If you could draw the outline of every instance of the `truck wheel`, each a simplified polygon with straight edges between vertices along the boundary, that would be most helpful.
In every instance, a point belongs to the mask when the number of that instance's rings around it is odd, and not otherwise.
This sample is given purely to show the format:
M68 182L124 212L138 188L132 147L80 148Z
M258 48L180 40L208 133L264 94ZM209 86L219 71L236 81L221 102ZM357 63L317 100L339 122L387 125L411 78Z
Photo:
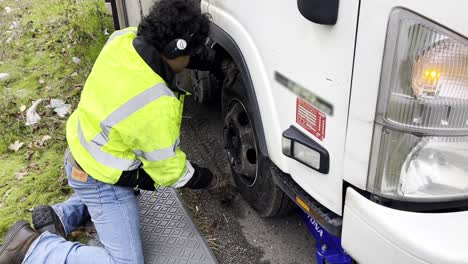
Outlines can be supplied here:
M191 77L193 85L193 94L195 101L202 104L210 102L216 96L217 86L217 81L214 75L213 75L208 71L203 71L193 70L191 73Z
M243 87L242 79L238 76L231 85L235 86L228 89L223 89L224 115L224 138L225 146L233 177L238 189L244 198L262 217L270 217L287 213L293 208L293 203L285 194L274 182L271 174L269 158L260 154L258 144L258 137L254 127L253 122L258 122L251 117L246 99L238 95L228 95L229 91L242 91Z

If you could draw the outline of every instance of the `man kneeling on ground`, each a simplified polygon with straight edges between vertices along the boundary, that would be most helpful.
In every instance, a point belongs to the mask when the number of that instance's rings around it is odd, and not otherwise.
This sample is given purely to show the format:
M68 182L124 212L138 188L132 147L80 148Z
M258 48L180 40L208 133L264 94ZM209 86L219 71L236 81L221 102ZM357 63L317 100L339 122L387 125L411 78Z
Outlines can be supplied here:
M25 263L144 263L137 201L134 191L135 187L146 190L154 190L159 186L168 186L176 188L208 189L214 192L224 189L221 179L209 171L187 161L186 156L179 148L179 138L182 116L184 91L178 88L175 81L175 74L186 68L206 68L207 64L216 65L216 60L204 45L209 32L209 19L201 12L199 0L162 0L155 4L148 16L143 19L138 28L128 28L112 34L97 59L83 89L78 107L67 121L66 135L69 148L65 155L65 169L69 184L75 192L66 202L50 206L41 206L33 209L33 230L26 221L19 221L10 229L0 250L0 264ZM103 247L93 247L65 240L68 235L90 218L94 224Z

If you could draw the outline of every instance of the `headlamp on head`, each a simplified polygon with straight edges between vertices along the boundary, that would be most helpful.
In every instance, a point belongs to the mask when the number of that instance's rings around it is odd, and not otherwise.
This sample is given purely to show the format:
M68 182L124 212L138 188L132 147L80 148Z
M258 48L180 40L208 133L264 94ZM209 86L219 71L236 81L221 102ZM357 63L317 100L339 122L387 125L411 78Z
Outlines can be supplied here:
M195 34L196 33L191 33L193 34L189 34L186 36L181 38L177 38L169 42L164 49L164 54L167 58L172 59L176 58L180 56L193 56L200 52L203 48L203 46L206 41L206 40L201 43L203 44L197 45L193 45L193 38Z

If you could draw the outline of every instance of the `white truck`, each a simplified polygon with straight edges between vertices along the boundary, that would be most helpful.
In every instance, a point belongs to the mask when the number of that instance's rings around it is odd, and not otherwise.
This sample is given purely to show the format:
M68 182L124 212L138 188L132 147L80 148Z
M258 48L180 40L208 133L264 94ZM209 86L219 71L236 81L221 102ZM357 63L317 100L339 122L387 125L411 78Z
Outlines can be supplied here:
M295 201L309 216L312 231L318 240L317 257L320 263L420 264L425 263L468 263L468 0L299 0L295 1L265 0L201 0L203 11L210 14L212 45L229 61L223 75L198 72L192 74L198 83L194 93L200 102L208 101L217 90L221 90L225 121L224 135L226 148L234 179L243 196L260 215L267 217L277 215L288 210ZM152 4L152 0L112 0L116 27L136 25Z

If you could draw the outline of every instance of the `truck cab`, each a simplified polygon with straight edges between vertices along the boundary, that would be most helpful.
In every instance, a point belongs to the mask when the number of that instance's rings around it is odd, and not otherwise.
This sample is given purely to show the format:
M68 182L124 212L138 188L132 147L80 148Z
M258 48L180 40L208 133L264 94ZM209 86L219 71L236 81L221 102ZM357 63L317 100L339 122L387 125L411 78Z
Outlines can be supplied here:
M330 255L330 243L324 240L317 249L318 263L348 263L349 259L359 263L468 263L468 142L468 24L465 18L468 2L461 0L436 1L432 0L302 0L293 1L201 0L202 9L211 19L210 45L226 57L222 73L194 72L193 77L196 85L195 96L203 103L216 99L213 94L220 93L223 107L226 159L231 165L233 177L243 196L261 216L270 217L288 212L294 203L301 207L317 229L324 230L315 237L321 239L324 233L338 239L338 250ZM116 27L136 26L140 18L148 12L153 0L134 1L114 0L112 4Z

